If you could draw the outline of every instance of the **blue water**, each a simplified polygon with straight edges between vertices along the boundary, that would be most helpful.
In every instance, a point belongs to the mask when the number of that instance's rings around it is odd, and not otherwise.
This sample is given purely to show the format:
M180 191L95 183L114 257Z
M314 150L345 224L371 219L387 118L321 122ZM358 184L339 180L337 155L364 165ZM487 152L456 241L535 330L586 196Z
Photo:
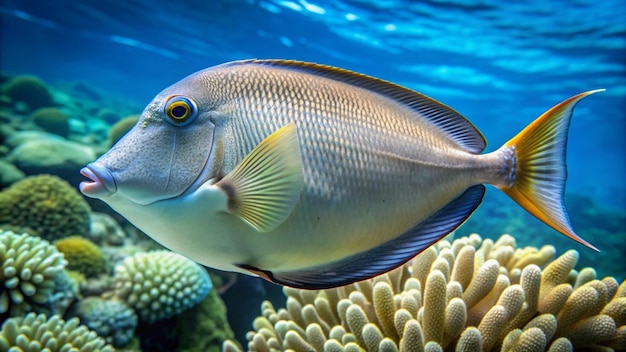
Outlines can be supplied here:
M387 79L410 87L452 106L473 121L489 141L489 149L494 149L552 105L572 95L589 89L606 88L607 92L587 98L578 106L571 129L568 159L569 171L568 192L590 196L599 204L626 209L626 143L623 137L626 132L626 23L620 13L626 6L625 0L527 1L522 6L500 1L403 1L397 0L371 1L221 1L189 0L185 1L3 0L0 4L1 22L1 70L11 73L35 73L52 84L71 81L80 81L144 105L161 89L196 70L227 61L246 58L284 58L312 61L339 66Z

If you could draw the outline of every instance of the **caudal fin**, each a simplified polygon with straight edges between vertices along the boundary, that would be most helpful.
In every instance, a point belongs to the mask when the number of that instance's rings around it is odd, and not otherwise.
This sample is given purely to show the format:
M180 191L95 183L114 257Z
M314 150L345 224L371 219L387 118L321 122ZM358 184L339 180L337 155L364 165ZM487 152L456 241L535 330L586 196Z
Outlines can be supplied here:
M530 213L559 232L580 243L594 250L598 249L577 235L572 228L564 204L564 191L567 174L566 165L566 156L567 136L571 118L575 105L584 97L605 90L599 89L585 92L572 97L560 103L544 113L504 145L503 148L512 148L515 152L515 178L512 185L498 187Z

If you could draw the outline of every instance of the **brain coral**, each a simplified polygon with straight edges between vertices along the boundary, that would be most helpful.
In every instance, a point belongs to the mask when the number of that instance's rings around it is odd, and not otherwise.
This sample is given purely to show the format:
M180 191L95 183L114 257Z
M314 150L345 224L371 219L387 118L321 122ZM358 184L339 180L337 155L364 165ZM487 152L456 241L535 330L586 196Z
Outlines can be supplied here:
M69 124L69 116L65 112L53 107L39 108L31 114L31 118L36 125L48 132L65 137L68 136L70 127Z
M127 258L115 268L115 295L135 310L141 320L150 323L171 317L197 304L205 298L212 286L210 279L207 273L201 266L181 255L167 251L153 251L146 253L141 252Z
M114 352L113 348L105 343L96 333L79 324L79 320L75 318L65 321L58 315L48 318L43 314L30 313L23 317L9 319L3 323L0 335L0 351L18 352L25 351L38 351L59 352L63 351L100 352Z
M0 193L0 226L23 230L34 235L38 235L49 241L75 235L87 234L89 230L90 216L90 207L81 195L65 181L56 176L48 175L37 175L28 177L14 184Z
M56 241L55 244L56 248L63 253L68 263L67 269L77 271L81 273L88 278L95 277L106 272L107 272L107 262L105 257L99 247L89 240L80 236L72 236Z
M38 237L23 234L19 235L9 231L0 231L0 285L0 316L8 314L12 316L22 314L48 302L53 293L56 278L63 273L63 269L66 264L62 254L57 251L55 247Z
M8 96L15 101L20 101L26 103L31 110L54 105L53 98L47 85L42 80L35 76L24 75L15 77L2 85L0 88L0 94Z
M128 344L133 337L137 324L137 317L133 310L121 301L115 300L109 300L96 297L88 297L79 301L73 305L71 310L68 314L76 317L85 325L90 329L95 331L99 336L104 338L106 342L116 347L122 347Z
M252 351L430 351L526 351L621 350L626 348L626 281L620 285L612 276L597 280L593 269L585 268L578 272L574 270L579 254L571 249L552 261L556 251L553 246L517 248L513 237L505 234L495 242L489 239L482 241L477 234L453 241L441 241L420 254L411 262L382 276L336 289L313 291L283 288L287 296L286 309L275 310L269 301L262 303L262 315L253 322L254 331L248 333L248 349ZM239 351L238 345L226 340L222 347L225 352Z

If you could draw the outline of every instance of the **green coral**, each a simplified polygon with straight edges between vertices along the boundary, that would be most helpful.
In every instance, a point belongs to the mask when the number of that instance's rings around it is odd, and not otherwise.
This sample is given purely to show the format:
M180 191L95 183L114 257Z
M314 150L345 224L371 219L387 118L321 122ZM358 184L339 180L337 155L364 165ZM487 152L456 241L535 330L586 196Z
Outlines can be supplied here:
M48 318L43 314L30 313L23 317L9 319L3 323L0 335L0 351L16 352L27 351L37 351L60 352L64 351L99 352L112 352L116 351L94 332L79 323L76 317L65 322L58 314Z
M114 145L120 139L136 124L139 119L140 115L132 115L124 118L117 122L109 129L108 138L110 146Z
M5 228L18 229L51 241L75 235L88 234L90 221L90 207L81 195L65 181L56 176L48 175L37 175L28 177L14 184L0 193L0 226Z
M9 315L19 315L48 303L53 294L57 277L63 274L63 269L67 262L54 246L38 237L22 234L16 234L10 231L0 231L0 285L0 316Z
M9 97L14 101L19 101L27 104L30 109L33 110L43 107L53 106L54 104L52 95L46 83L36 76L23 75L15 77L2 85L0 88L0 95L4 95Z
M175 351L182 352L191 352L195 351L214 352L219 352L221 348L221 344L224 340L233 338L234 334L230 327L226 318L226 308L216 290L211 290L206 298L193 309L188 310L177 316L176 333L178 337L178 345Z
M106 258L98 246L89 240L80 236L72 236L54 242L57 249L64 254L65 258L68 262L67 269L76 271L83 274L86 278L91 278L107 272L108 267Z
M141 252L127 258L115 268L115 295L135 310L140 319L145 322L151 323L174 316L197 304L205 298L212 286L210 279L206 271L199 265L183 256L172 252L162 250L145 253Z
M598 350L609 351L626 349L626 282L619 283L612 276L598 280L593 269L574 270L578 260L578 252L571 250L554 259L556 251L553 246L517 248L513 236L503 235L495 242L490 239L482 240L477 234L451 242L442 241L422 252L409 263L381 276L336 289L313 291L283 288L287 297L286 308L276 310L268 300L261 305L262 315L253 321L254 330L247 335L249 350L254 351L431 351L549 351ZM235 342L225 341L223 351L241 351Z
M70 131L69 120L69 116L60 109L52 107L39 108L31 114L31 118L34 123L46 131L60 136L67 137Z
M104 338L106 342L116 347L123 347L130 343L134 335L135 330L137 326L137 317L134 311L121 301L104 299L97 297L88 297L75 303L68 314L70 316L79 318L81 322L100 336Z

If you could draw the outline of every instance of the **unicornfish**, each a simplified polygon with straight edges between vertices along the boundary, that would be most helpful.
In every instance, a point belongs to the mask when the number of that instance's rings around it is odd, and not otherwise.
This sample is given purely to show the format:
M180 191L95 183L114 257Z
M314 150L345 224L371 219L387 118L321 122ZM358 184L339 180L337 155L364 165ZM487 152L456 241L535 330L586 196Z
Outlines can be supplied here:
M390 82L343 69L312 63L277 60L247 60L227 63L196 72L163 90L147 106L134 127L106 153L80 171L87 179L79 185L83 194L103 201L159 243L208 267L259 276L281 285L309 289L337 287L379 275L400 266L462 224L480 204L487 184L497 187L533 215L557 231L595 250L572 229L563 201L566 176L565 158L568 129L575 104L598 89L576 95L554 106L494 152L482 153L487 143L475 126L453 109L422 94Z

